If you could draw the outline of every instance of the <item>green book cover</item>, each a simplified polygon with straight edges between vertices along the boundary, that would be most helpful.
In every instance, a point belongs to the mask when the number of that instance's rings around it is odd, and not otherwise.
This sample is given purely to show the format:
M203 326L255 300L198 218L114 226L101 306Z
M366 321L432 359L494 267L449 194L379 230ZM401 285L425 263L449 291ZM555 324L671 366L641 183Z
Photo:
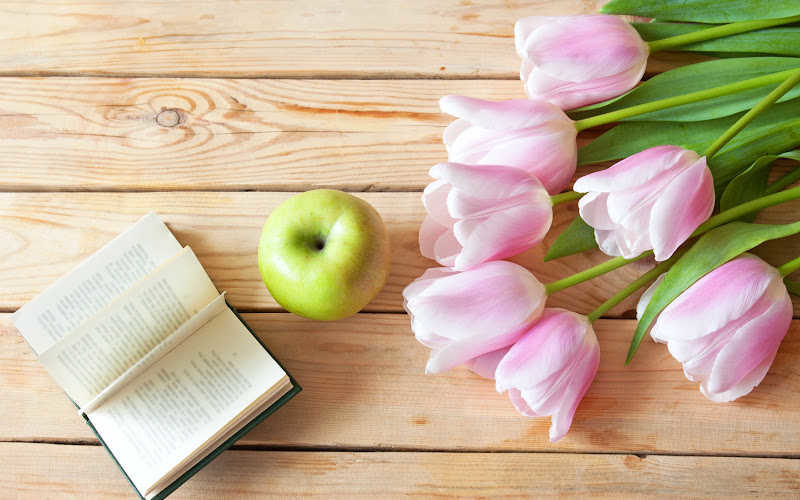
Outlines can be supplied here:
M230 447L248 432L291 399L303 389L254 332L232 305L228 302L228 306L256 340L270 355L286 373L291 382L292 386L288 392L261 413L256 416L218 447L210 452L187 471L153 497L153 500L161 500L165 498L224 451ZM135 486L95 428L87 416L83 415L84 420L117 465L140 498L145 499Z

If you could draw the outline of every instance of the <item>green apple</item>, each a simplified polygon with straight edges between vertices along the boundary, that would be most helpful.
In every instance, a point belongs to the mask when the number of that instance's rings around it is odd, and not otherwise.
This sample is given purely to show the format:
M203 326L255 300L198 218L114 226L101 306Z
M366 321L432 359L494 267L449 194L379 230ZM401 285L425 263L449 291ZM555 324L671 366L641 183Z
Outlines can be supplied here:
M340 191L320 189L299 194L285 201L270 214L262 230L258 253L259 268L262 278L273 298L287 310L298 315L317 320L336 320L356 313L372 300L385 283L389 269L390 249L386 229L380 216L374 208L362 199Z

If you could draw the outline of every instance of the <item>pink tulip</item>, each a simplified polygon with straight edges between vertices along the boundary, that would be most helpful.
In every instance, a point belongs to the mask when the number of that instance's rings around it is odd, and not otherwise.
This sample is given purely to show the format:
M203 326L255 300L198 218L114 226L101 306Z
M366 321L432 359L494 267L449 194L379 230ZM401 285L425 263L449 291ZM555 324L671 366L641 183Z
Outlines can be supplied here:
M515 38L516 50L523 60L520 73L527 93L530 97L544 99L565 109L570 109L616 97L635 87L644 73L649 52L648 46L633 27L619 17L602 15L582 15L561 17L530 17L519 20L515 26Z
M600 249L608 255L632 258L647 250L653 249L657 261L667 260L674 252L712 212L715 200L713 179L705 158L698 156L695 152L674 146L657 146L633 155L604 170L587 175L577 180L574 186L575 191L588 193L579 200L580 215L586 223L595 229L595 236Z
M411 318L411 327L418 341L432 349L426 368L426 373L439 373L469 361L484 354L506 347L516 341L541 314L546 297L544 286L525 268L507 261L493 261L462 272L447 268L431 268L403 290L404 306Z
M460 96L451 95L441 98L440 105L442 111L458 118L446 128L443 138L451 162L486 165L501 165L519 168L538 178L551 195L560 192L568 185L576 169L577 159L576 129L572 120L558 107L541 100L513 100L494 102Z
M546 190L536 178L517 168L496 166L444 163L434 166L429 174L437 180L426 187L422 198L428 214L421 227L419 237L421 253L443 265L462 270L487 261L502 259L527 250L542 240L552 224L552 204Z
M792 302L778 271L754 255L745 254L715 269L696 282L666 307L660 314L651 331L652 339L666 344L671 355L682 364L686 377L693 382L700 382L701 393L714 402L729 402L747 394L762 381L773 361L779 346L789 328L793 313ZM637 307L637 312L640 317L654 293L658 280L643 295Z
M567 433L578 405L594 378L599 364L599 346L592 326L586 317L563 309L546 308L539 319L509 350L497 366L495 373L497 391L501 393L507 391L516 409L525 416L551 416L550 442L558 441Z

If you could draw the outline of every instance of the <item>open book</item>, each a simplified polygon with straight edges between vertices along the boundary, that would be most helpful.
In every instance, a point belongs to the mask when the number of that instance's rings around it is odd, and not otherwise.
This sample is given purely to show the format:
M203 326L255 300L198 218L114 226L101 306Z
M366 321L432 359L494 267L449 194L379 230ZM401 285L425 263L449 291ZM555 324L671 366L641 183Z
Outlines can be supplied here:
M14 314L13 321L49 373L66 392L143 498L163 498L300 389L220 295L190 248L182 247L156 214L148 214Z

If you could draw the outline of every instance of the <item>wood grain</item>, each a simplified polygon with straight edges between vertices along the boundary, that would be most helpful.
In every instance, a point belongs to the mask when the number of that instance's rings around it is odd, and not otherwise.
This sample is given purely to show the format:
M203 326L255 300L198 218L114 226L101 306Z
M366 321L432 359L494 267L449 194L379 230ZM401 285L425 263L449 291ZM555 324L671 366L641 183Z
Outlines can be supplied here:
M605 455L505 453L501 454L451 453L267 452L242 450L228 450L181 487L171 498L278 498L319 496L325 498L405 498L412 496L451 498L498 496L514 498L551 496L637 498L643 496L665 498L701 496L705 498L751 498L754 494L779 498L796 498L800 489L800 461L770 458L748 458ZM13 498L70 498L87 495L93 498L130 497L130 487L101 447L16 443L0 444L0 487Z
M519 81L493 81L491 85L479 80L384 80L370 81L74 78L5 78L0 89L0 189L13 190L271 190L284 191L328 187L359 191L420 190L429 182L428 169L447 158L440 136L452 118L439 112L438 99L447 94L461 94L495 100L524 97ZM593 129L582 134L579 143L585 144L599 133Z
M181 243L191 246L219 289L227 291L233 304L242 310L253 311L279 309L261 282L257 267L257 245L261 226L272 209L293 194L264 192L74 193L19 193L0 193L0 265L0 310L13 311L29 300L147 212L153 210L160 214ZM418 230L425 213L418 193L364 193L358 195L375 206L387 224L392 248L392 266L387 285L368 307L368 311L402 311L402 289L435 263L419 255ZM543 257L546 248L576 214L576 203L558 206L553 228L543 244L512 259L531 270L543 283L555 280L604 261L608 258L597 250L545 263ZM650 267L651 263L639 262L552 296L549 304L587 313ZM760 252L770 263L779 264L796 257L800 236L776 241ZM792 202L765 211L762 220L766 222L788 222L796 219L800 202ZM635 305L635 296L613 309L612 315L630 314ZM797 300L795 311L800 312Z
M398 0L365 3L352 0L338 0L323 3L286 0L257 1L253 0L192 2L164 0L106 2L93 0L78 3L62 0L51 2L5 1L0 8L4 20L0 43L0 75L34 74L45 75L73 74L157 76L249 76L356 77L464 77L517 78L520 62L514 50L513 23L519 18L531 15L559 15L595 12L606 0L578 0L518 2L507 0L445 0L433 2L409 2ZM660 71L675 64L669 57L657 56L651 64L651 71Z
M245 314L246 320L305 389L299 396L244 437L240 443L248 445L314 448L504 451L555 451L716 454L777 456L800 455L800 326L795 320L767 377L754 392L732 404L713 404L702 396L696 384L686 380L678 363L671 358L664 346L646 340L629 368L623 364L635 323L631 320L602 320L596 324L602 355L598 375L578 409L571 430L564 439L553 445L547 441L548 418L521 418L506 397L495 392L493 383L460 368L438 376L425 376L424 367L429 351L412 336L406 315L364 314L335 323L314 322L283 314ZM57 385L48 376L11 324L9 315L0 315L0 406L9 409L0 423L0 440L95 442L94 438Z

